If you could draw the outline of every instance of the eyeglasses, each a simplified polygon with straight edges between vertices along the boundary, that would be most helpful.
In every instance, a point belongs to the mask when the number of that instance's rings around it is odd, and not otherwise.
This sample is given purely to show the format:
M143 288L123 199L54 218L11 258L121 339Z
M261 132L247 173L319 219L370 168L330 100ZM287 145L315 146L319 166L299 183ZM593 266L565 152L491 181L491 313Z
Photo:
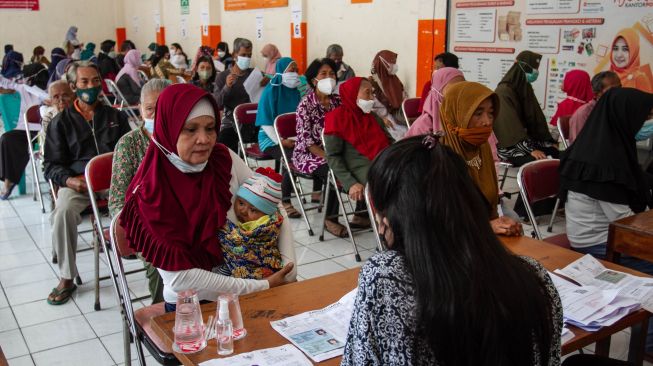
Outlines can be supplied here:
M72 96L68 95L69 94L66 94L62 95L56 95L51 98L52 102L68 101L72 100Z

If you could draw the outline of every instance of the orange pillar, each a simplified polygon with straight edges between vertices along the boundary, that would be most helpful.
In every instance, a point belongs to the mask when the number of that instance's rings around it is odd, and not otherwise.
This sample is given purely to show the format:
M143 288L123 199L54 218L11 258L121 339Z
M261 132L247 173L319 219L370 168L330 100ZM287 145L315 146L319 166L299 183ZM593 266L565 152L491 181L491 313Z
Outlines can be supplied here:
M205 35L204 30L204 26L201 26L201 44L204 46L208 46L212 48L216 48L217 44L221 41L221 25L208 25L208 35Z
M164 45L166 44L165 33L165 27L159 27L156 34L156 41L157 45Z
M116 49L119 49L123 42L127 39L126 36L126 28L122 27L123 28L116 28Z
M430 80L433 69L433 59L436 55L445 51L446 33L446 19L427 19L425 20L418 20L417 53L417 63L416 68L417 72L416 89L416 96L420 97L425 83Z
M292 22L290 25L291 49L291 56L296 62L298 66L300 75L304 73L307 67L307 23L302 21L301 26L301 38L294 38L294 31Z

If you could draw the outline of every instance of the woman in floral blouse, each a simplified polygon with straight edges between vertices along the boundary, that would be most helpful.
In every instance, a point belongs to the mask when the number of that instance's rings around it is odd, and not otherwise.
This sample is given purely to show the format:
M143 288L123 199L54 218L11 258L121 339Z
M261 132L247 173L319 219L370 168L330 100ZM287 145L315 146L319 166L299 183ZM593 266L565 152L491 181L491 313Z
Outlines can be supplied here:
M304 75L312 88L301 101L297 108L297 123L296 127L297 139L293 153L292 162L299 171L306 174L312 174L315 178L316 186L320 186L326 181L328 173L328 166L325 159L325 154L322 144L321 135L324 128L324 120L326 113L341 105L340 97L334 93L336 83L335 62L327 58L313 61ZM337 221L337 217L325 220L326 230L337 237L347 237L346 228ZM338 209L335 192L331 193L327 205L327 217L338 214Z
M126 191L144 156L150 142L150 135L153 131L154 125L154 116L156 108L156 102L159 95L166 86L171 85L171 81L164 79L151 79L142 87L140 100L141 115L145 122L141 127L126 134L118 141L114 153L112 168L112 173L108 204L110 213L112 217L118 214L123 209ZM149 281L149 289L154 304L163 301L163 284L157 270L148 263L144 262L147 277Z
M511 254L497 238L490 225L486 200L469 175L464 160L450 148L440 143L436 135L409 137L387 148L378 155L369 170L368 183L372 203L375 208L380 237L389 249L372 256L360 271L358 289L341 365L523 365L552 366L560 365L562 317L562 307L559 295L546 270L535 259Z

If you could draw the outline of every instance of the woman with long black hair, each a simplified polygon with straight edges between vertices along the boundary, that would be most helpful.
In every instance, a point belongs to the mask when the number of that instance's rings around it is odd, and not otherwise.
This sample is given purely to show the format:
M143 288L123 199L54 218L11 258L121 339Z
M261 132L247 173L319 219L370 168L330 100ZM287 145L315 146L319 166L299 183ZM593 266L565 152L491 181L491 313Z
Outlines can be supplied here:
M495 236L489 223L487 203L471 178L464 160L450 148L440 143L437 136L427 135L402 140L384 150L374 161L368 174L368 183L381 237L386 241L389 250L375 254L361 269L357 296L341 365L560 365L560 334L562 326L562 308L559 296L545 269L534 259L512 255Z

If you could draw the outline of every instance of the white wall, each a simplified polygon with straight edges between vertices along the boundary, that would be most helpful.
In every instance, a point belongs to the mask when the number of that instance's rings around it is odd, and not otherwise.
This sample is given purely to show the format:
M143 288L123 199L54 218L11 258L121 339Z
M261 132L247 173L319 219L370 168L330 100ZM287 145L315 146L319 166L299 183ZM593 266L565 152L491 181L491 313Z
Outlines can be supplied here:
M145 51L148 44L156 40L154 13L160 11L162 24L165 28L167 44L179 42L189 57L193 57L201 43L201 11L209 8L211 21L220 23L222 30L222 40L232 45L235 37L246 37L254 42L254 64L263 67L259 52L266 43L276 43L283 56L290 56L290 35L291 9L293 5L302 5L308 33L308 63L315 58L324 57L327 46L332 43L341 43L345 52L345 62L349 63L360 76L368 76L373 57L379 50L388 49L398 53L399 75L410 95L415 93L417 42L417 24L419 19L445 18L445 0L378 0L365 4L351 4L351 0L289 0L289 7L238 11L225 11L222 0L190 0L190 15L181 15L180 0L41 0L41 10L37 12L0 11L0 23L2 27L2 42L11 43L28 58L34 46L41 43L48 51L53 47L61 45L69 25L74 24L79 27L79 37L82 42L92 41L99 45L103 39L115 39L115 27L126 27L127 38L135 42L138 48ZM256 16L263 13L263 40L256 40ZM181 22L185 17L188 34L186 38L181 37Z
M46 50L46 55L49 59L51 48L62 47L68 28L73 25L79 27L78 38L82 43L93 42L97 45L95 52L99 51L99 44L106 39L115 39L115 23L114 2L103 0L40 0L40 10L35 12L11 10L0 10L1 43L6 44L13 44L16 51L21 52L26 60L30 59L34 47L41 44Z

